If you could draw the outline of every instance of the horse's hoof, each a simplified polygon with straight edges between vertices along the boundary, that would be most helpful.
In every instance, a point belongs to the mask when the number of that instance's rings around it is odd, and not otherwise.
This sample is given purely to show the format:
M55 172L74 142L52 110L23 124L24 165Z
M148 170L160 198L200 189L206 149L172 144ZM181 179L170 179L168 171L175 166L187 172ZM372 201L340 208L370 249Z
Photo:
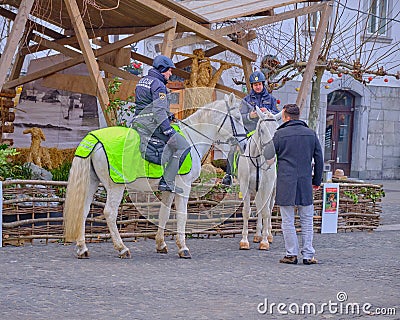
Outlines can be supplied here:
M78 253L77 256L78 259L88 259L89 257L89 251L87 250L81 253Z
M131 254L129 249L125 249L119 253L119 258L124 259L131 259Z
M266 237L268 238L267 239L269 243L273 243L273 237L274 236L270 235Z
M247 242L241 241L240 244L240 250L248 250L250 249L249 242Z
M253 241L253 243L260 243L262 241L262 237L260 236L254 236Z
M180 258L187 259L191 259L191 254L190 256L189 250L183 250L178 253Z
M166 254L168 253L168 249L167 246L164 246L164 247L160 249L158 248L156 248L156 251L157 253Z
M267 242L261 242L259 246L259 250L269 250L269 243Z

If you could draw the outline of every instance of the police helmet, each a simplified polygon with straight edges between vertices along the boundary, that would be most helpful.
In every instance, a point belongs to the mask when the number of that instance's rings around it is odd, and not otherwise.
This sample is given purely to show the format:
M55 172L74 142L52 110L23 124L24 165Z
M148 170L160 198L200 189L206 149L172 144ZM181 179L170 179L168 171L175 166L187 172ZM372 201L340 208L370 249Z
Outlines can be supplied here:
M256 83L259 82L265 82L266 80L266 78L264 74L260 71L255 71L250 75L249 80L250 84Z
M160 71L162 73L168 71L169 68L175 68L175 66L172 60L166 56L162 55L158 55L160 56L156 56L153 61L153 67Z

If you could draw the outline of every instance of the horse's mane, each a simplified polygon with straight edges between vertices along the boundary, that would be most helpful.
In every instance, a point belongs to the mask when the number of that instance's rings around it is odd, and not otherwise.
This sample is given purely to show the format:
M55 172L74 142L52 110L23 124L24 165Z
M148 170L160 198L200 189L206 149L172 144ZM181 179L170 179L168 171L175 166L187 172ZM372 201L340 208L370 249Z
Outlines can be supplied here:
M267 128L268 127L272 125L272 124L277 122L267 121L269 120L266 121L262 119L260 119L257 124L255 131L256 134L252 135L250 139L251 141L252 139L259 149L262 144L272 140L275 131L276 131L275 127L272 133L269 129L267 131L266 133L265 131L263 136L259 136L260 125L261 126L263 122L267 124ZM264 112L264 116L265 115L267 119L274 119L274 115L271 112L268 111ZM268 137L264 135L267 133ZM271 124L269 126L268 123L269 123ZM250 153L250 148L249 151Z
M224 110L221 108L224 106L225 102L224 100L217 100L203 106L199 108L195 112L185 119L184 118L183 122L194 123L200 123L199 118L205 118L210 119L210 113L213 111L218 111L225 114ZM224 104L221 103L223 102Z

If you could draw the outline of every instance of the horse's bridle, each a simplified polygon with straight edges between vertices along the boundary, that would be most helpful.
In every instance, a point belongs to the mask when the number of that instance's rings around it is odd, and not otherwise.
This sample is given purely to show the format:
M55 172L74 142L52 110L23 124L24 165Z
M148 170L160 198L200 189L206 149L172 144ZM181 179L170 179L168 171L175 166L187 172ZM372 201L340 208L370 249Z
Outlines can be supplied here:
M250 155L250 146L252 139L253 136L249 138L249 155L241 154L241 156L245 157L250 159L253 165L258 168L262 168L267 159L263 159L265 160L260 164L258 159L261 158L261 157L263 153L263 149L272 141L265 142L261 141L260 152L260 154L253 156ZM269 119L262 119L258 120L261 122L268 121L276 121L278 120L271 118L267 118ZM264 170L266 170L270 169L271 166L269 165L267 169ZM257 130L259 130L260 126L259 124ZM259 136L261 137L260 133Z
M227 142L221 142L217 141L217 144L228 144L232 146L239 145L240 147L240 143L246 139L247 137L246 133L240 134L238 134L236 128L233 117L230 111L234 109L234 107L230 108L227 101L225 101L227 109L227 112L222 122L220 127L217 132L220 132L225 122L228 118L228 116L230 121L232 132L232 136L234 137L230 138ZM243 138L239 140L240 136L241 137Z
M188 124L180 120L178 120L178 121L197 133L213 142L213 143L221 145L222 144L228 144L231 146L235 146L239 145L240 147L240 142L247 138L245 133L241 134L238 134L236 128L234 118L231 113L231 112L234 108L235 107L230 108L227 101L225 101L226 106L227 108L227 112L217 132L219 133L222 128L224 125L225 121L229 118L232 130L232 133L233 137L228 139L228 141L224 142L219 140L215 141L206 135L200 132ZM191 142L199 156L200 158L200 155L196 147L195 143L191 140L190 135L189 138ZM243 139L239 140L240 137L243 137Z

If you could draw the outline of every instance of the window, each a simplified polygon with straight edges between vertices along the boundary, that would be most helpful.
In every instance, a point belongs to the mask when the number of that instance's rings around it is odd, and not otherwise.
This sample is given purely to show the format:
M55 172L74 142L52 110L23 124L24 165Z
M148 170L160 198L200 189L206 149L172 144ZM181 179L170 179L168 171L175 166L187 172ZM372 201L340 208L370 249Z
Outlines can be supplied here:
M317 11L304 15L301 19L301 20L303 24L302 28L302 32L307 35L315 35L316 32L318 28L321 17L322 12L321 11ZM333 3L333 9L331 15L328 19L328 32L331 33L333 32L334 22L335 22L336 10L337 3ZM304 4L304 7L308 6L312 6L316 4L313 2L308 2Z
M370 0L369 3L368 14L369 12L368 23L368 33L372 34L383 35L387 35L387 14L388 0Z
M320 12L319 11L309 14L308 15L308 25L310 28L310 30L312 30L316 31L320 20Z

